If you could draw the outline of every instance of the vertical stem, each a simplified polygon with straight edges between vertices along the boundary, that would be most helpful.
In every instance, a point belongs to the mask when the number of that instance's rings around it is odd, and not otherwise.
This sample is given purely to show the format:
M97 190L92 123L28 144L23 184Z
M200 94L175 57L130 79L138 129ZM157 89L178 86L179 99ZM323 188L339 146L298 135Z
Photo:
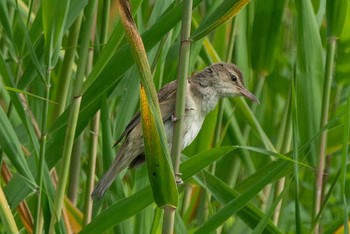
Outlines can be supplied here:
M235 41L235 37L236 33L235 33L237 25L237 19L236 17L232 19L231 24L230 40L229 41L228 48L226 56L226 60L227 62L231 62L232 58L232 55Z
M179 64L177 82L177 88L175 116L176 116L177 120L174 124L173 140L172 145L172 149L171 154L175 173L179 173L180 157L181 152L183 143L182 135L183 129L183 117L185 113L186 90L189 64L190 46L191 42L189 41L190 33L192 10L192 0L187 0L183 2L184 6L182 25L181 34L180 54L179 59Z
M85 191L85 201L83 225L87 225L91 220L92 214L92 202L90 196L93 190L94 186L94 182L95 168L97 152L98 143L98 139L100 119L100 109L95 115L90 125L90 133L91 133L88 163L87 178L86 186ZM89 75L92 69L93 64L94 52L94 46L91 46L89 50L87 66L86 71L86 75ZM93 25L91 31L91 44L94 44L96 31L96 12L94 15Z
M60 114L62 114L66 107L67 97L71 81L71 76L73 68L74 61L79 34L81 27L81 23L83 15L81 14L76 20L72 26L71 26L66 46L67 47L62 65L62 67L59 72L58 82L57 93L54 93L54 101L58 103L58 106L54 106L56 107L52 109L51 120L52 123Z
M298 110L296 106L297 104L297 100L295 86L295 76L292 81L292 124L293 132L292 130L293 146L293 156L293 160L295 161L293 165L295 178L295 182L294 186L295 194L295 226L296 232L297 234L301 233L301 227L300 206L300 198L299 200L300 194L299 171L299 166L297 162L299 162L299 151L298 151L300 143L299 144L298 134L299 136L298 129L298 114L297 112Z
M64 58L61 68L58 75L58 87L54 91L52 95L53 100L59 104L53 108L49 109L49 121L48 126L49 126L62 114L66 107L68 92L72 80L71 77L76 51L83 14L80 14L71 27L69 31ZM79 136L75 142L72 155L72 162L70 166L70 178L68 186L68 197L75 205L76 201L79 182L80 164L80 159L82 143L82 136Z
M34 232L37 233L41 233L43 228L43 222L44 222L42 214L42 208L43 198L42 194L44 190L43 187L43 179L45 159L45 155L47 138L47 129L48 107L50 95L51 75L51 56L50 56L47 63L46 78L45 88L44 95L45 100L43 103L42 121L41 126L41 134L40 151L39 156L38 187L39 185L38 194L38 202L37 206L35 223Z
M175 208L170 206L165 206L164 209L163 225L162 228L162 234L169 234L173 233L175 221Z
M68 38L67 46L64 59L62 64L62 68L60 69L58 81L59 81L55 99L59 104L57 108L53 108L51 116L52 121L56 120L58 116L62 114L66 107L68 91L71 83L71 77L78 40L80 31L83 14L79 16L71 27L70 32ZM68 198L76 205L77 194L79 182L80 165L81 165L80 157L82 149L83 140L81 135L75 140L73 149L72 158L72 162L70 166L70 178L68 186Z
M343 210L344 229L344 233L349 233L348 212L347 197L346 192L347 194L346 180L347 182L347 159L349 152L349 145L348 147L350 128L350 93L348 90L347 93L347 101L345 117L345 124L343 132L343 146L341 164L341 184L342 196L344 211ZM349 84L350 86L350 81Z
M102 11L103 11L102 17L101 28L101 33L100 40L103 46L104 46L106 42L107 44L108 32L109 14L110 10L110 0L104 0L103 3Z
M81 102L82 88L87 61L88 51L90 39L90 33L95 11L97 3L97 0L90 0L87 6L86 11L86 21L83 29L82 38L82 43L79 60L73 96L74 98L69 113L67 129L63 150L62 155L62 170L60 171L56 195L54 203L53 212L50 224L49 233L54 233L55 227L56 222L60 220L61 216L62 209L64 197L65 188L67 183L69 168L74 140Z
M96 170L97 149L98 141L98 135L100 126L100 122L101 110L99 110L95 115L91 127L92 136L91 139L89 156L88 163L89 163L88 170L88 174L86 190L85 199L85 204L84 225L88 224L91 220L92 210L92 204L90 198L90 196L94 186L94 177ZM99 36L101 44L100 47L97 51L101 51L107 41L108 31L108 27L110 7L110 0L103 0L102 10L101 31ZM89 62L91 67L93 63L94 51L90 50ZM102 132L108 132L102 122ZM95 33L94 31L91 35L91 40L94 41ZM111 151L109 144L103 143L104 148L107 144L108 146L108 151ZM104 100L101 108L103 112L104 104L108 101ZM106 157L105 151L103 150L104 157ZM104 123L105 123L109 120L105 120ZM106 137L103 137L104 142ZM96 19L95 22L96 25Z
M330 37L328 41L327 47L326 70L325 77L323 94L321 119L320 128L322 128L326 125L328 121L328 117L330 97L332 78L333 67L334 59L336 44L336 37ZM321 135L319 145L319 159L316 174L316 182L315 205L315 216L317 216L320 211L322 205L323 189L323 174L325 166L325 156L327 140L327 132L328 131L324 130ZM315 233L320 233L320 224L318 221L315 227Z
M286 153L290 151L291 145L292 130L291 121L291 91L286 102L286 104L284 113L283 118L281 122L280 129L277 136L278 142L277 140L276 146L277 152L279 152ZM277 183L275 190L275 197L278 197L280 193L282 193L285 186L285 182L286 178L282 177ZM274 212L273 219L274 224L277 226L279 221L281 208L282 208L282 198L277 205Z
M91 220L92 212L92 204L91 200L90 195L92 192L94 184L94 179L95 169L97 150L98 144L99 122L100 124L100 111L98 111L95 115L91 124L91 135L92 133L91 140L89 153L88 166L88 172L85 193L85 202L84 217L83 224L84 226L88 224Z
M70 201L74 204L76 205L78 196L79 186L79 182L81 166L81 159L83 144L84 144L83 133L81 133L80 136L76 137L73 148L72 153L72 157L69 172L70 170L70 174L69 177L70 177L68 186L67 190L67 196Z
M174 171L175 175L178 175L179 173L180 158L183 144L183 117L185 113L186 90L187 84L187 79L189 66L190 48L191 42L189 41L191 25L192 9L192 0L184 0L183 3L184 8L183 12L181 34L180 41L181 39L180 49L179 64L177 82L176 106L175 113L177 120L174 124L173 139L172 144L171 155L173 163ZM175 209L170 207L165 209L163 227L162 233L173 233L175 216Z

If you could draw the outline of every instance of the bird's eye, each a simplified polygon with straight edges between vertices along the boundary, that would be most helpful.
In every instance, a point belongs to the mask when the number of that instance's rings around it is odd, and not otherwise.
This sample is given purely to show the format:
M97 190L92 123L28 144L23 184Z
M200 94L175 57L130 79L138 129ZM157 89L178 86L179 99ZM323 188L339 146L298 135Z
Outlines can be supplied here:
M237 76L233 74L229 75L231 76L231 80L234 82L238 81L237 80Z

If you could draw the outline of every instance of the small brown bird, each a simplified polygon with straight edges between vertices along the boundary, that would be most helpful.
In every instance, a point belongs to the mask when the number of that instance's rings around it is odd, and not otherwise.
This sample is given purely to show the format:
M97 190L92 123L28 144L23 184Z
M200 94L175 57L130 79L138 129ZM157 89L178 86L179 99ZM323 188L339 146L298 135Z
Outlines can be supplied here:
M215 108L220 98L240 96L244 96L255 102L259 103L257 98L245 88L242 74L237 66L233 64L219 63L212 65L197 73L188 79L187 85L184 124L183 148L191 144L200 130L206 115ZM92 199L98 199L102 197L117 175L125 168L133 168L145 161L144 146L140 113L137 113L116 143L117 145L124 137L126 138L121 147L113 163L104 175L100 180L92 194ZM158 97L159 103L169 147L171 150L172 142L176 95L177 83L176 80L167 84L159 90Z

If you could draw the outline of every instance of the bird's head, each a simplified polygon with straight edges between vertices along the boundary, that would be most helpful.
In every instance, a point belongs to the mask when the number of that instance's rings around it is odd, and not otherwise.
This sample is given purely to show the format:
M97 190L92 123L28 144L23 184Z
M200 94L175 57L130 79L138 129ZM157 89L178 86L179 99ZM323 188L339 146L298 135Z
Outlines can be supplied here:
M207 87L213 89L213 91L217 93L219 97L226 97L243 96L255 102L259 103L258 99L250 92L246 89L244 83L242 74L238 67L234 64L221 63L217 63L208 67L199 74L200 82L199 82L202 87Z

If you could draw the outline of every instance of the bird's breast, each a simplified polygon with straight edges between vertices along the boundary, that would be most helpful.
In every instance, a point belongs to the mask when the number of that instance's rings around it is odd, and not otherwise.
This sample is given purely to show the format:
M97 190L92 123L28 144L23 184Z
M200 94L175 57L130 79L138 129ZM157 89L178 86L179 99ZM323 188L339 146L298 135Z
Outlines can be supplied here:
M198 134L202 126L204 119L205 118L197 114L190 114L189 112L189 114L185 116L184 127L183 147L184 148L191 144Z
M198 134L202 126L204 119L205 116L201 116L201 112L192 108L185 110L185 114L183 117L183 142L182 149L186 147L191 144ZM164 124L168 142L169 146L170 150L172 146L173 131L174 123L172 120L169 120L164 123Z

